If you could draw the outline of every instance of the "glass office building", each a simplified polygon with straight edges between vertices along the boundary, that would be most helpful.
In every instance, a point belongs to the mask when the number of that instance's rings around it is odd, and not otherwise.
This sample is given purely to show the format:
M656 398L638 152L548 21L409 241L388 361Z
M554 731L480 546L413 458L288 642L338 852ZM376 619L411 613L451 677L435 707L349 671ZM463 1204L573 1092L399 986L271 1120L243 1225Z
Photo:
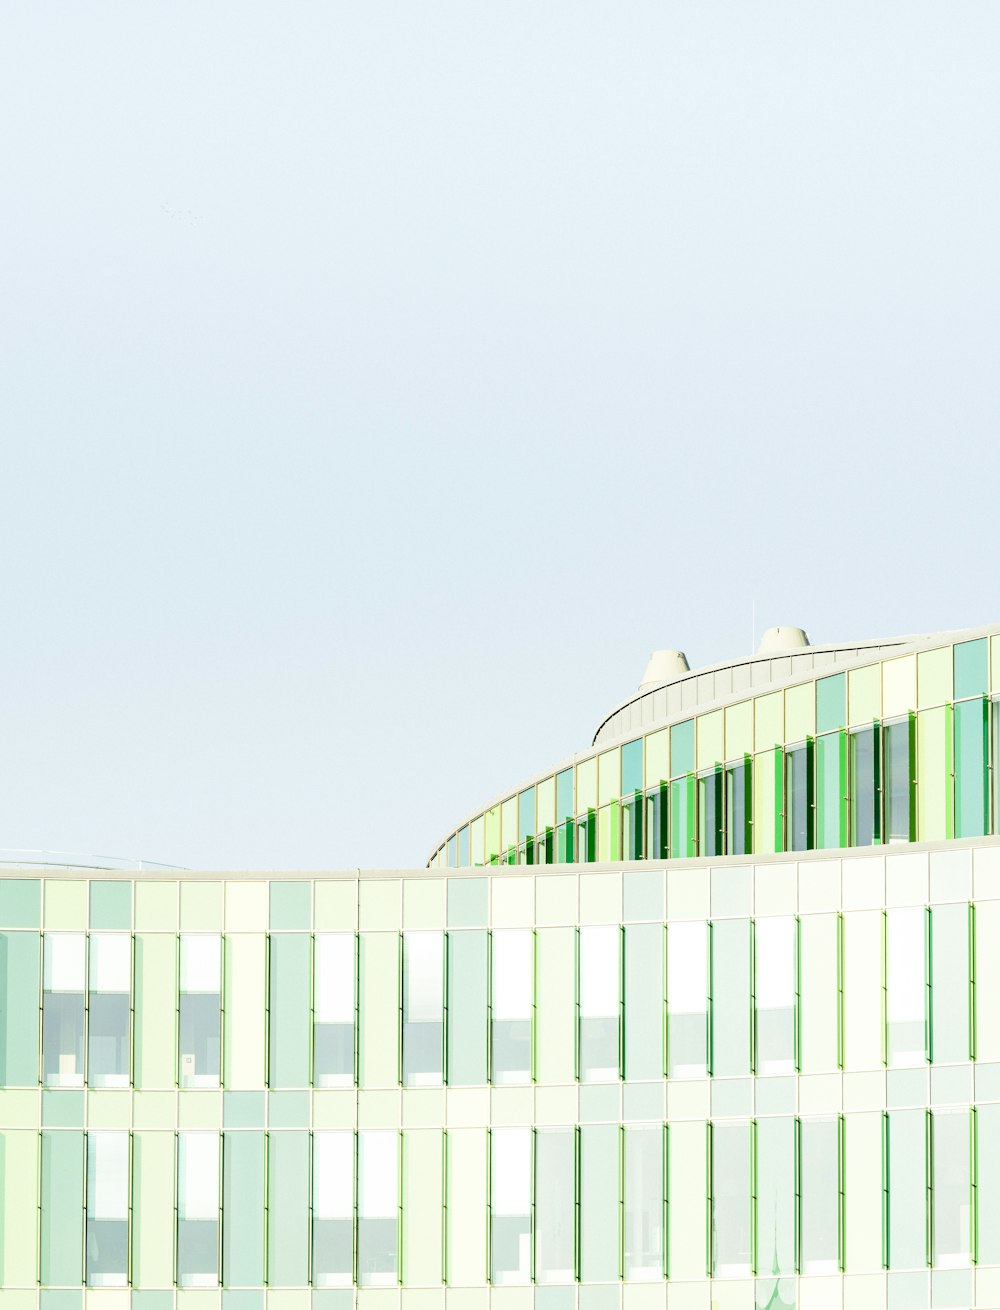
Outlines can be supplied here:
M406 871L252 875L6 864L0 876L0 1310L400 1310L728 1310L1000 1307L1000 807L994 766L1000 730L1000 628L837 648L774 643L752 659L651 681L603 721L590 748L473 814L436 846L428 867Z

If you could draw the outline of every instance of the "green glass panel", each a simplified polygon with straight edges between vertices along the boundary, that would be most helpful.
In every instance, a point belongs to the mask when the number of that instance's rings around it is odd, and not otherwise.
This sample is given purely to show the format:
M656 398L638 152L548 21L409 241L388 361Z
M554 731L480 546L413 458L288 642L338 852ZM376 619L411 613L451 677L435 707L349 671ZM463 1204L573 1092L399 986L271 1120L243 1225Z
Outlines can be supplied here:
M816 765L816 846L822 850L843 847L847 842L847 748L846 733L838 731L817 738L815 743Z
M289 931L309 931L311 924L310 912L312 885L307 882L295 882L273 881L270 885L270 914L269 923L272 930Z
M915 762L916 758L916 731L914 715L910 714L905 717L883 725L883 755L884 773L883 780L885 827L885 835L887 842L916 840Z
M533 835L535 830L535 790L533 786L522 791L518 797L518 841L522 842Z
M785 830L784 850L799 851L812 849L814 845L814 766L813 743L807 742L784 751L784 808Z
M988 832L989 799L988 794L989 773L988 760L988 704L985 697L957 702L954 707L955 838L982 836Z
M846 725L846 703L847 681L846 674L842 673L818 680L816 684L816 730L818 734L842 728Z
M132 883L128 881L92 881L90 885L89 927L93 930L128 930L131 926Z
M177 937L172 934L139 934L135 939L134 1084L140 1088L173 1088L176 1084L177 944Z
M33 1131L5 1131L0 1134L0 1287L32 1287L37 1279L38 1158L39 1134Z
M309 1281L309 1206L310 1146L309 1133L304 1131L283 1131L268 1134L267 1201L268 1218L267 1279L270 1286L301 1287Z
M700 856L717 856L723 854L724 820L723 795L723 772L720 766L699 777L697 781L697 816L698 830L697 851Z
M269 940L269 1019L268 1084L272 1087L305 1087L310 1083L311 937L307 934L273 934Z
M752 757L747 756L743 762L729 765L725 770L725 854L749 854L752 849Z
M40 980L40 936L36 931L0 933L0 982L3 990L0 999L0 1086L37 1086L39 1076L39 1002Z
M638 739L622 746L621 755L621 788L623 796L643 788L643 739Z
M398 933L360 933L359 964L359 1082L362 1087L396 1087L399 1082L400 968L400 946Z
M691 857L696 854L696 832L695 819L696 805L695 794L696 780L692 774L685 778L676 779L670 783L670 828L669 851L670 858L680 858Z
M481 1086L487 1083L488 1059L488 944L486 930L450 931L447 940L447 1060L446 1079L450 1086Z
M0 928L39 928L41 924L41 882L37 880L15 879L2 879L0 883Z
M77 1286L83 1283L84 1236L84 1134L79 1131L42 1132L40 1260L40 1279L43 1285Z
M402 1144L402 1243L401 1280L405 1286L432 1287L442 1282L443 1217L443 1133L437 1129L404 1132Z
M917 836L920 841L946 840L952 838L954 821L952 763L952 706L945 705L917 713Z
M228 1287L263 1285L264 1221L265 1138L263 1132L225 1132L223 1136L223 1193L222 1254L223 1282Z
M988 651L988 638L984 638L973 641L956 644L954 648L954 697L956 701L975 696L985 695L989 690Z
M670 749L671 777L676 778L695 770L695 723L693 719L673 726L670 730Z
M159 1131L133 1133L132 1162L132 1249L131 1274L133 1286L145 1288L169 1288L173 1282L175 1212L174 1207L174 1188L175 1168L174 1153L175 1137L173 1132Z

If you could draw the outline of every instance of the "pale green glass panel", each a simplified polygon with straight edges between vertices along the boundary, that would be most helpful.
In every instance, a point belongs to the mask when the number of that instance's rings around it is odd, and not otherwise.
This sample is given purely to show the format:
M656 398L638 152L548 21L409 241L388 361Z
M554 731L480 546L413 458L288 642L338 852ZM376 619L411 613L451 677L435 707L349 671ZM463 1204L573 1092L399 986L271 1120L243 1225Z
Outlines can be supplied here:
M669 729L663 729L645 737L645 773L646 787L669 780L670 775L669 746Z
M448 1130L446 1145L446 1184L447 1188L446 1227L447 1277L450 1287L482 1286L487 1279L487 1240L488 1218L487 1187L487 1133L485 1128Z
M362 933L360 937L360 1018L359 1079L361 1087L391 1087L399 1084L399 936L394 933Z
M847 680L845 672L829 676L818 680L815 685L816 696L815 715L817 732L821 734L845 727L847 720Z
M750 700L725 708L725 759L731 761L753 753L754 747L754 702Z
M480 816L472 822L470 829L470 858L472 865L481 866L486 863L485 838L485 816Z
M504 801L501 805L501 849L505 850L512 846L516 846L518 838L518 808L517 797L515 796Z
M265 1201L264 1194L265 1166L265 1135L261 1132L225 1132L223 1138L222 1269L224 1286L229 1287L250 1287L262 1285L264 1280Z
M988 703L982 698L960 702L954 706L955 837L973 837L986 835L989 825Z
M784 726L784 695L781 691L756 698L754 702L754 751L761 752L783 744L785 739Z
M241 934L228 937L225 942L224 1083L228 1089L258 1089L264 1086L265 1060L265 1027L261 1020L267 1007L266 970L266 937L262 934Z
M725 747L725 712L721 709L711 713L699 716L696 720L696 770L702 770L723 762L726 758Z
M554 827L556 823L555 788L555 778L551 777L538 784L536 790L536 800L537 830L540 834L548 827Z
M137 932L175 932L178 926L179 888L178 882L144 882L138 879L135 884L135 928Z
M872 1070L882 1066L882 945L883 925L881 911L857 911L843 915L843 986L844 1068L851 1070Z
M604 806L614 799L618 799L621 793L620 778L620 753L618 747L601 754L598 758L598 806Z
M716 1123L711 1126L712 1192L712 1273L717 1278L748 1277L752 1271L752 1192L751 1127L749 1123Z
M951 707L947 705L924 711L917 714L917 834L920 841L943 840L950 839L953 834L953 812Z
M708 1157L707 1124L703 1122L678 1122L669 1125L667 1148L668 1180L668 1276L674 1280L699 1280L705 1278L708 1265L708 1218L709 1214L707 1164Z
M630 1080L659 1079L664 1072L665 978L664 929L661 923L629 924L624 931L624 1063L625 1077Z
M981 1265L1000 1265L1000 1104L982 1104L975 1109L976 1178L977 1257Z
M38 1159L39 1135L34 1131L8 1131L0 1132L0 1175L2 1190L2 1206L0 1210L0 1287L27 1287L35 1284L37 1275L38 1245L37 1229L38 1209Z
M663 1125L626 1127L624 1131L623 1185L624 1201L623 1232L623 1275L626 1280L637 1282L659 1281L665 1276L664 1245L664 1157L665 1130Z
M885 949L886 1001L886 1045L888 1066L896 1068L921 1066L927 1059L926 1036L926 979L925 972L927 915L923 906L888 910L886 917Z
M883 714L886 719L907 714L917 708L917 667L915 654L884 662L882 666L882 686Z
M132 1166L132 1285L143 1288L170 1288L173 1282L174 1258L174 1187L175 1179L174 1148L175 1138L172 1132L141 1132L133 1133Z
M935 650L917 653L917 678L918 708L922 709L940 706L953 699L953 647L947 646Z
M844 1119L844 1248L845 1270L848 1274L881 1272L883 1259L883 1117L881 1112L847 1114Z
M1000 1062L1000 1025L995 1020L1000 1011L1000 901L982 901L975 905L975 975L976 1057L983 1062Z
M80 1131L64 1131L41 1133L40 1278L42 1285L61 1286L79 1286L83 1283L84 1230L84 1134Z
M840 1121L836 1117L817 1119L802 1118L800 1125L799 1167L801 1272L808 1275L834 1275L840 1270ZM759 1269L768 1265L768 1253L759 1245Z
M667 1041L668 1073L671 1078L704 1078L708 1069L709 926L706 922L673 922L667 928L667 1002L668 1018Z
M0 1007L0 1085L5 1087L38 1085L39 1074L40 935L36 932L13 931L0 934L0 982L2 986L3 1003Z
M532 1131L527 1127L505 1128L494 1128L490 1135L490 1208L491 1238L490 1242L491 1282L495 1285L517 1285L529 1283L531 1276L532 1146Z
M711 924L711 1035L712 1039L711 1068L713 1076L744 1076L751 1073L751 925L749 920L720 920Z
M801 1070L805 1073L833 1072L838 1068L840 1050L839 1029L839 919L836 913L802 916L799 924L800 998L801 1015L800 1024Z
M219 882L183 881L180 884L180 926L182 932L221 932L223 927L223 884Z
M756 1125L755 1142L756 1159L755 1178L755 1197L756 1211L755 1234L756 1245L755 1268L758 1275L794 1275L797 1271L797 1195L796 1122L792 1117L761 1118Z
M781 757L777 751L769 750L753 756L753 840L755 853L772 853L780 850L779 830L781 823L779 796L777 781Z
M137 1088L170 1088L176 1086L177 940L173 934L140 934L135 937L134 1081Z
M447 938L448 963L447 976L447 1001L448 1007L446 1080L451 1086L472 1086L485 1085L488 1079L488 949L487 934L485 930L449 931Z
M536 1130L534 1146L535 1197L534 1232L535 1251L534 1262L534 1279L539 1284L571 1284L575 1277L575 1212L576 1134L574 1128L544 1128Z
M925 1267L927 1263L927 1113L924 1109L892 1110L887 1116L888 1203L888 1267L893 1270Z
M972 1199L970 1145L972 1140L970 1110L934 1112L931 1118L933 1174L932 1179L932 1202L933 1264L937 1267L963 1267L970 1263L972 1251Z
M597 765L596 756L582 762L577 766L576 779L576 814L585 814L588 809L597 807L598 788Z
M669 858L689 858L696 855L697 830L696 825L696 781L693 774L671 781L669 788Z
M269 976L268 999L269 1018L268 1083L273 1088L307 1087L310 1081L312 958L312 939L308 933L280 933L269 937Z
M875 664L848 672L848 726L857 726L869 723L881 717L881 664Z
M537 976L536 1019L537 1031L536 1042L537 1080L544 1084L564 1084L574 1081L576 1064L575 1047L575 928L540 928L536 933L536 958Z
M604 1282L616 1280L621 1276L619 1248L621 1189L620 1164L620 1127L613 1125L586 1125L580 1128L580 1279L584 1282Z
M795 1073L797 1059L797 1022L796 1007L798 984L796 949L797 945L796 920L791 916L757 918L754 927L754 990L755 1008L753 1033L755 1041L753 1070L759 1075Z
M267 1279L270 1286L299 1287L307 1285L309 1274L310 1145L309 1133L304 1131L281 1131L268 1133L267 1190L268 1199L267 1240Z
M620 824L619 807L616 801L597 812L597 860L606 863L616 861L620 856Z
M840 848L847 844L847 736L843 731L817 737L815 744L816 774L816 846L820 849Z
M930 1057L936 1063L961 1062L970 1059L970 995L971 985L969 947L970 933L970 906L964 903L933 907L931 911L930 935L931 949L931 1026Z
M811 682L785 689L785 740L792 742L802 741L816 733L816 684Z
M405 1286L435 1286L442 1282L443 1220L443 1133L436 1129L404 1132L403 1137L403 1192L402 1281Z

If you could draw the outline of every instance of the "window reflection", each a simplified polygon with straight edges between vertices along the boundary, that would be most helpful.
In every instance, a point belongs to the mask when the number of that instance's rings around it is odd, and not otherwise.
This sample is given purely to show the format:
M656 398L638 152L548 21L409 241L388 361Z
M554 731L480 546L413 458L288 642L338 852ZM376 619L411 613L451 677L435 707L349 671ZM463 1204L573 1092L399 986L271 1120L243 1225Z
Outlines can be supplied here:
M533 933L526 929L495 930L492 936L492 978L491 999L492 1021L491 1045L492 1055L492 1081L498 1084L531 1082L531 1029L533 986Z
M126 1087L129 1082L129 1050L131 959L131 937L123 933L93 933L90 938L89 980L88 1065L88 1084L97 1087Z
M317 1087L338 1087L353 1086L355 1079L355 989L356 973L355 940L353 933L322 933L315 936L314 1031L314 1082Z
M49 1087L78 1087L83 1085L85 1004L84 992L86 947L84 933L46 933L44 940L44 966L42 1044L43 1081Z
M180 944L179 1041L180 1085L185 1088L218 1087L220 1080L221 1032L221 937L217 934L182 934Z
M128 1279L129 1149L129 1133L122 1131L112 1132L90 1132L87 1137L86 1272L88 1286L95 1287L125 1287Z

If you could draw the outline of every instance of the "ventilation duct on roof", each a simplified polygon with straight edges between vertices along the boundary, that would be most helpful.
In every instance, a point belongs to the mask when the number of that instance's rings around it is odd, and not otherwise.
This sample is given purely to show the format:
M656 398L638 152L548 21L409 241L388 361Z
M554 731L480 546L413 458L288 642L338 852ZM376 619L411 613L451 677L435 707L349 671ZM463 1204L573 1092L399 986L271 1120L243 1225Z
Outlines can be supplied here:
M684 652L676 650L664 649L652 653L639 687L640 693L678 678L689 671L689 665Z
M762 637L757 653L759 655L768 655L789 650L805 648L810 644L806 633L802 628L791 626L775 626L766 630Z

